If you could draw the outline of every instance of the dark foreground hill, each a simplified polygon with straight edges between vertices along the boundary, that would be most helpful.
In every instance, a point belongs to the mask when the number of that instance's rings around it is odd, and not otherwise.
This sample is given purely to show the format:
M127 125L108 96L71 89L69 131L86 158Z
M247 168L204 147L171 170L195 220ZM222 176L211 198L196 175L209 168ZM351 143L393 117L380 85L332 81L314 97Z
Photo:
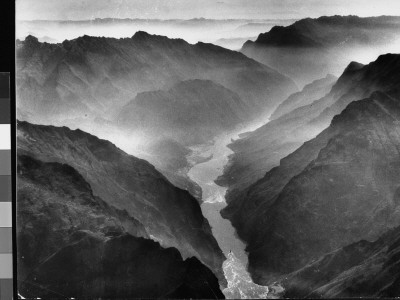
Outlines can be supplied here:
M146 229L141 223L129 215L126 210L117 209L94 194L90 185L78 171L69 165L57 162L45 162L24 154L18 156L18 183L17 228L18 292L26 298L116 298L225 298L219 289L218 280L207 267L194 257L184 260L176 248L162 248L160 244L150 239Z
M314 262L295 272L286 276L282 283L286 290L285 297L292 298L345 298L366 297L379 298L383 297L396 298L400 293L400 263L398 258L400 254L400 228L396 227L381 236L380 238L373 242L362 240L339 249L323 256Z
M96 197L100 197L108 206L123 212L127 219L135 219L141 226L147 236L157 241L164 247L173 247L179 250L183 258L196 257L216 274L223 281L222 264L224 257L213 236L208 222L203 216L198 202L188 192L175 187L148 162L127 154L108 141L103 140L79 130L71 130L65 127L59 127L36 125L25 122L18 122L18 155L26 155L44 163L57 163L68 166L77 172L90 187ZM48 208L50 213L55 214L58 210L56 204L53 209ZM61 183L57 189L64 189ZM48 177L43 181L50 181ZM70 188L67 183L66 189Z

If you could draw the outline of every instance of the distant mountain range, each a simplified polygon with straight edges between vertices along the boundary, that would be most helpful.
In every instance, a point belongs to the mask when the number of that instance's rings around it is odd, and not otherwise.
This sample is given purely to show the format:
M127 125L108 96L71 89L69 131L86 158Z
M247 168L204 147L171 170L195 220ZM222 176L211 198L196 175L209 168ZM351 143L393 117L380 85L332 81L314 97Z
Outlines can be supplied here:
M289 25L295 21L290 19L208 19L204 18L188 19L143 19L97 18L90 20L31 20L17 21L16 34L17 38L23 40L29 35L36 36L41 42L60 43L65 40L69 40L74 39L85 34L92 36L101 36L118 38L123 37L130 37L135 31L145 31L152 34L165 35L171 38L181 38L190 43L196 43L200 41L214 44L234 50L240 49L244 42L257 36L260 32L264 32L277 25ZM232 40L229 42L219 41L225 39Z
M370 57L374 53L382 53L389 51L395 51L394 45L398 45L400 30L400 17L394 17L386 16L362 18L355 16L333 16L314 19L308 18L297 21L289 26L275 26L268 32L260 34L255 42L249 41L244 44L241 51L248 56L264 63L289 76L302 86L327 74L340 72L351 60L355 60L366 55Z
M209 44L199 43L192 45L180 39L171 39L161 36L150 35L144 32L138 32L131 38L119 39L84 36L71 41L65 41L61 44L40 43L35 37L29 36L25 41L17 42L17 90L19 98L18 113L22 118L36 122L41 122L79 117L83 119L98 116L111 120L117 112L140 92L170 88L181 81L193 79L211 80L237 93L252 111L267 113L292 92L296 91L296 87L292 81L273 70L248 58L242 54Z
M180 39L172 39L162 36L151 35L144 32L138 32L131 38L121 39L85 36L58 44L40 43L34 36L29 36L23 41L17 41L17 94L18 98L17 113L19 119L40 124L64 125L74 128L78 127L98 136L108 137L105 132L114 132L111 139L120 134L128 137L123 145L136 141L128 136L136 133L142 137L144 144L171 139L185 147L190 143L201 143L206 138L212 138L221 131L252 120L256 116L270 113L280 102L297 89L294 83L288 78L240 53L225 49L211 44L199 43L192 45ZM168 152L158 157L150 156L145 157L163 171L174 184L198 194L194 185L183 172L172 174L163 162L171 156ZM209 101L207 106L201 105L195 101ZM196 129L203 120L202 130L197 133ZM188 115L191 105L197 105L195 109ZM169 113L169 117L159 118L165 113ZM149 153L150 148L142 151ZM163 105L169 103L168 109ZM196 120L196 124L188 125ZM187 136L190 140L183 141Z
M266 23L277 23L285 21L293 22L297 19L250 19L240 18L236 19L234 18L222 19L202 18L180 19L142 18L93 18L95 19L71 20L32 20L21 20L18 22L33 23L84 23L102 23L125 22L142 22L146 23L151 22L157 22L166 23L170 22L177 23L175 22L186 23L225 23L229 22L242 24L243 23L257 26L258 25Z
M270 169L265 176L241 192L230 193L228 205L223 211L223 216L231 220L241 238L246 241L249 254L249 270L257 283L266 284L281 278L289 288L288 295L296 297L310 295L321 297L328 296L352 296L373 295L367 284L374 281L380 287L383 295L390 295L389 289L378 279L373 278L373 272L390 272L385 265L380 264L372 271L369 263L360 261L357 273L343 274L355 266L344 260L331 265L313 263L319 259L326 262L328 253L364 239L374 241L391 228L399 225L398 180L400 173L400 158L398 148L400 144L400 67L400 55L390 54L380 56L376 61L364 66L355 63L351 63L327 95L311 104L297 109L275 120L245 137L242 146L247 143L246 149L251 149L250 141L266 148L265 152L255 152L266 156L271 150L270 131L288 134L290 125L294 136L299 136L319 124L331 124L316 136L282 159L277 167ZM352 278L345 282L334 279L338 276L354 276L354 281L361 282L359 286L348 287ZM310 276L310 270L320 269L319 276ZM332 279L333 290L328 286L321 287L324 279L327 285ZM392 254L382 255L389 261ZM304 282L304 290L296 283ZM366 277L363 282L361 272ZM343 251L359 246L355 245Z
M234 129L237 125L245 122L251 119L253 108L240 98L239 95L224 87L209 80L196 80L181 81L166 91L161 90L157 91L145 92L139 94L130 102L121 109L121 112L117 118L119 123L129 128L138 128L144 132L150 131L152 135L165 135L171 137L187 145L199 143L205 143L217 135L223 132Z

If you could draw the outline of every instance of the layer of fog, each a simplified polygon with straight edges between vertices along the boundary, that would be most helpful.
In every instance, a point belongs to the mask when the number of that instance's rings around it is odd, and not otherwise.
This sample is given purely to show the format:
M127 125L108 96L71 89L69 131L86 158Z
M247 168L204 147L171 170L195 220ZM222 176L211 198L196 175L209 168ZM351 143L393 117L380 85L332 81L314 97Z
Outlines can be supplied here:
M309 48L273 47L265 48L261 47L243 51L244 54L272 68L294 80L294 81L301 90L306 84L324 77L329 74L339 77L350 63L354 61L363 64L368 64L379 56L388 53L400 53L400 34L399 37L382 44L375 44L363 45L359 44L348 46L341 46L329 48Z
M274 25L288 26L296 20L246 20L242 19L218 20L199 19L187 20L156 20L128 19L124 20L118 19L97 19L90 21L21 21L16 23L16 38L22 40L28 35L36 36L42 42L55 43L59 43L65 40L71 40L83 35L111 37L117 38L130 37L136 32L140 30L145 31L151 34L163 35L172 38L181 38L190 43L204 42L209 43L213 43L231 49L236 50L240 49L244 42L248 40L255 40L257 36L261 33L269 31Z

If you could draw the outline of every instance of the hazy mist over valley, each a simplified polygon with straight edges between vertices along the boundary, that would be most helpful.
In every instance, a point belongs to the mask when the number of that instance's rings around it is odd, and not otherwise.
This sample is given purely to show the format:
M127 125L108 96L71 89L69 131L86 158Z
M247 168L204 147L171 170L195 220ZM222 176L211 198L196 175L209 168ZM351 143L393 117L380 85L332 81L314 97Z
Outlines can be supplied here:
M17 196L18 290L24 298L144 298L197 299L389 297L400 296L400 242L400 4L393 0L343 1L238 0L206 1L201 5L194 1L78 1L22 0L17 5L16 44L17 148Z
M77 21L51 21L46 20L30 21L21 21L17 29L16 36L19 39L23 39L29 35L35 35L41 42L58 43L77 38L85 34L91 36L100 36L120 38L123 37L130 37L137 31L145 31L151 34L162 35L171 38L181 38L192 44L199 42L212 43L233 50L239 50L247 40L255 40L259 33L269 31L274 25L281 25L283 26L291 24L294 20L290 19L225 19L207 19L203 18L189 19L173 19L169 20L155 19L120 19L106 18L104 19L97 19Z

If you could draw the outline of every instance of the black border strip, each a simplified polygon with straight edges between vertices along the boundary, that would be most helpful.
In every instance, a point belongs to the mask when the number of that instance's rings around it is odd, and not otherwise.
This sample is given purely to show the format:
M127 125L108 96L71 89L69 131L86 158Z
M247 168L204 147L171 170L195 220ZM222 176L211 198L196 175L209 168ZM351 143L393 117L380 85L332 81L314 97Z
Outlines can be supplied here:
M2 0L0 7L0 43L1 47L0 64L0 72L10 72L10 116L11 138L11 183L12 219L12 245L13 267L13 299L18 299L17 286L17 263L16 222L16 110L15 73L15 0Z

